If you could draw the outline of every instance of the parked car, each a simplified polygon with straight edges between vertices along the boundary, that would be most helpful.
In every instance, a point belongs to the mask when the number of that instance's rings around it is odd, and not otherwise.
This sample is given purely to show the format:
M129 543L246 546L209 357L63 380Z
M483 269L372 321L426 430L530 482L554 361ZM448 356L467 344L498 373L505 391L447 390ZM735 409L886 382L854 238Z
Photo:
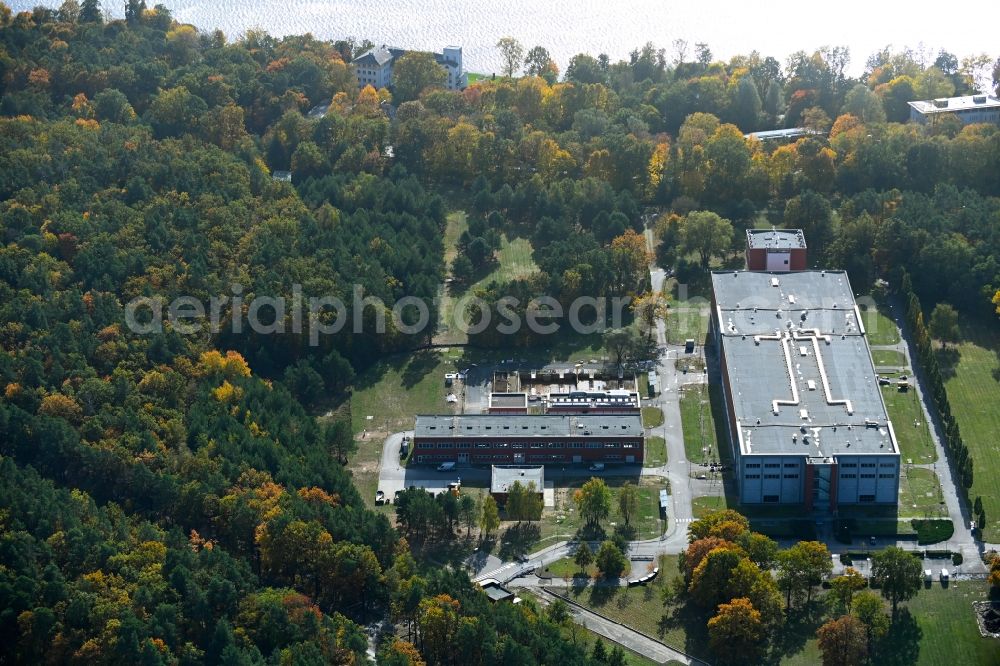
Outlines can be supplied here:
M589 471L599 472L605 469L605 463L594 463L589 466Z
M875 536L870 536L869 540L869 544L874 547L877 543L877 540Z
M437 466L437 471L442 472L446 472L453 471L456 466L456 462L444 462Z
M375 500L376 505L380 505L384 504L385 498L385 493L381 490L377 490Z

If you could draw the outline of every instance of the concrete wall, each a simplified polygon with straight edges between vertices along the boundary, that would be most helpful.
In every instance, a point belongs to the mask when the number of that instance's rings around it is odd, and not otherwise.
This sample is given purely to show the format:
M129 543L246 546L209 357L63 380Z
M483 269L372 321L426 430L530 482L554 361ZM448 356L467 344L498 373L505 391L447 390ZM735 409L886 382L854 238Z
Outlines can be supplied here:
M878 503L879 504L895 504L898 500L900 465L900 458L895 455L864 455L844 456L836 456L839 464L838 485L838 504L845 505Z
M804 456L772 455L749 455L743 457L738 468L740 477L740 493L741 503L752 504L798 504L804 501L805 476L807 460Z

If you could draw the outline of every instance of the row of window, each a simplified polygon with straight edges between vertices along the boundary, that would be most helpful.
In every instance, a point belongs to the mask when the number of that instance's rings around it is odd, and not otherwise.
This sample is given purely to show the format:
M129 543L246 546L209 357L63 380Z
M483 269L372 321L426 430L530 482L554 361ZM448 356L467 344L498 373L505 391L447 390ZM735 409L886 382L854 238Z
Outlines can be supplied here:
M778 479L782 478L787 479L799 479L799 473L787 473L782 476L781 474L775 474L770 473L762 475L764 479ZM761 479L761 474L757 473L755 474L746 474L743 479L750 480Z
M892 479L896 478L896 475L891 473L879 473L876 478L884 479ZM841 479L854 479L859 477L859 474L851 473L842 473L840 476ZM862 473L860 476L861 479L875 479L877 474L872 473Z
M468 449L472 448L521 449L527 448L534 449L596 449L603 448L612 449L623 448L627 449L636 448L637 444L629 442L614 442L600 441L563 443L557 442L531 442L527 443L521 442L510 443L504 442L425 442L416 443L416 448L423 450L436 449Z
M895 468L896 464L893 462L883 462L878 464L879 467L886 468ZM841 466L843 468L855 468L858 466L857 463L842 463ZM870 462L868 463L861 463L860 467L867 468L872 468L876 467L876 463Z

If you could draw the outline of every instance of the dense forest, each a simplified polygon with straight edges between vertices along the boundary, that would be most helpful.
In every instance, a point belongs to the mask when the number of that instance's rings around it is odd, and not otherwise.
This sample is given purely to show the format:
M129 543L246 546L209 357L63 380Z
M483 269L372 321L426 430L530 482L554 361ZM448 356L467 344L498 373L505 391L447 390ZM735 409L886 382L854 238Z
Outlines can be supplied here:
M518 607L494 607L463 577L421 560L385 516L366 509L340 461L349 424L316 422L314 404L347 392L356 374L383 355L423 343L431 333L332 334L311 345L309 329L269 335L233 330L244 311L230 306L221 332L202 325L138 336L123 324L131 299L271 295L337 296L349 304L354 284L388 304L405 295L433 303L444 276L445 190L465 190L471 220L453 273L460 284L491 259L501 233L530 238L540 273L512 284L487 286L484 297L550 295L566 304L578 295L637 295L648 289L643 207L658 211L662 258L682 272L702 269L689 253L700 247L706 263L739 247L739 230L762 221L805 228L813 262L846 267L858 291L907 269L917 298L987 318L1000 283L1000 132L996 126L962 126L951 118L928 127L905 123L907 99L968 92L989 62L942 53L932 64L889 49L871 57L861 80L846 76L847 52L829 48L781 62L755 54L720 63L702 46L690 62L646 46L622 63L580 54L561 77L541 49L533 49L528 76L480 81L460 93L418 84L397 100L389 91L358 90L349 61L364 45L249 32L236 40L176 23L165 9L129 0L125 20L104 21L97 0L67 1L59 8L15 14L0 3L0 636L0 663L358 663L369 647L363 625L386 616L409 628L411 640L376 646L383 664L593 663L546 615ZM769 146L743 133L777 125L806 126L817 134ZM695 233L692 213L709 210L729 222ZM488 330L482 344L532 344L531 337L504 340ZM291 170L293 183L271 179L275 170Z

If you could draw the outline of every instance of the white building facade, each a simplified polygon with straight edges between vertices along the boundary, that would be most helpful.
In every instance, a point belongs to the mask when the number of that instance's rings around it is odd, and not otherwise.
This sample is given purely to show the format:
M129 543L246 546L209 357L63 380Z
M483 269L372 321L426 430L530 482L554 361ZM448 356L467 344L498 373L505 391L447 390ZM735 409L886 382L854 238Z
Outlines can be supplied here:
M353 64L360 89L370 84L375 88L392 88L393 63L409 51L403 49L383 45L369 50L354 59ZM446 70L445 87L450 90L461 90L467 87L468 78L463 69L462 46L448 46L440 53L433 53L436 62Z
M963 124L986 123L1000 124L1000 99L993 95L984 94L909 102L910 110L910 120L924 125L947 114L952 114L960 120Z

